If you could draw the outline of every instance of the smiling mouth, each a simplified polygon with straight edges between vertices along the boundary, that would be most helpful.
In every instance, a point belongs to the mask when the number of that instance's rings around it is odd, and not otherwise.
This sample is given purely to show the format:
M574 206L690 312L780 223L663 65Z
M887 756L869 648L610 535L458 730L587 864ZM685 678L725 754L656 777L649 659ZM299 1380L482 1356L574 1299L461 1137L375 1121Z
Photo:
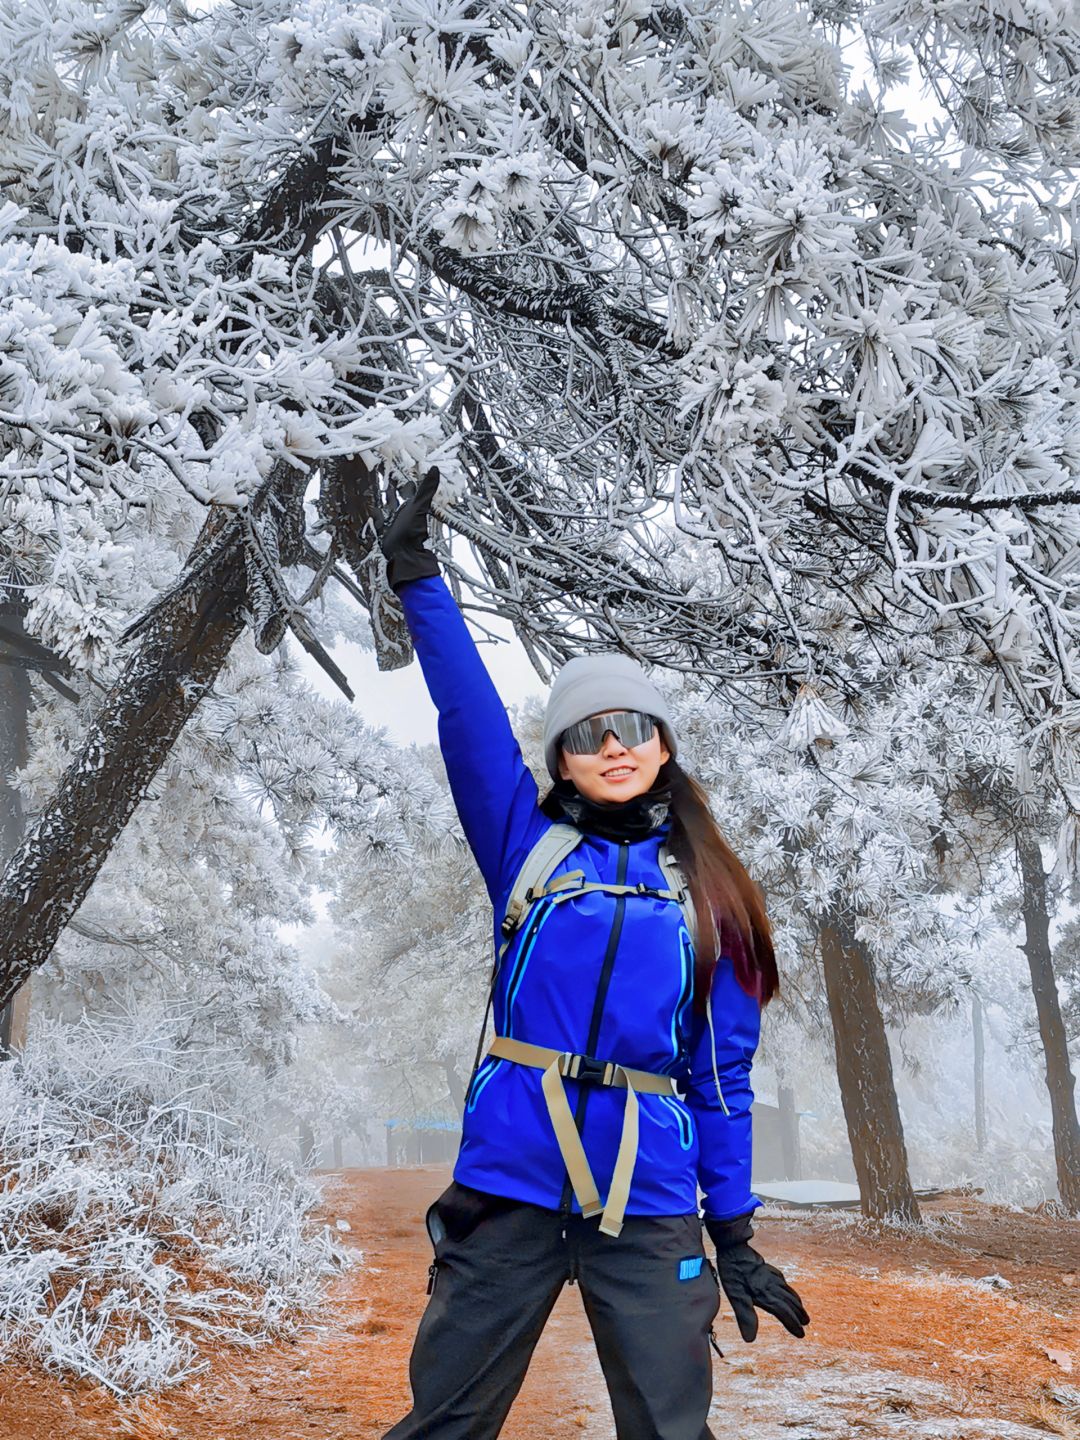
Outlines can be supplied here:
M633 767L614 767L612 770L602 773L603 778L625 778L634 773Z

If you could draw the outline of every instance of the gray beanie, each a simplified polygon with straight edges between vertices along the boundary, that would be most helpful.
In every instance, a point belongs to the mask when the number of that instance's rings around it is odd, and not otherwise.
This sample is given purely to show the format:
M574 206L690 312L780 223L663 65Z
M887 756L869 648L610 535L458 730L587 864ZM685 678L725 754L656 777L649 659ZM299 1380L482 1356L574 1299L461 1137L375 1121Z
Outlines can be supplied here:
M605 710L632 709L652 715L659 721L664 742L673 757L678 753L668 705L636 660L620 652L604 652L573 657L562 666L554 681L547 702L544 726L545 759L552 779L559 780L558 761L561 735L571 724Z

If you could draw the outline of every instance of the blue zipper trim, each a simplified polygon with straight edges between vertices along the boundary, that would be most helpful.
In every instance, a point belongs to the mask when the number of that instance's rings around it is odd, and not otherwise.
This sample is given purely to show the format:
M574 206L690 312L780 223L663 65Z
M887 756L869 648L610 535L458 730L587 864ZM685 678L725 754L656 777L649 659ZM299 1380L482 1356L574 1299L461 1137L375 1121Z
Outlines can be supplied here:
M472 1112L483 1089L491 1078L502 1061L500 1057L492 1057L479 1067L474 1082L472 1095L467 1104L467 1111ZM485 1066L491 1067L484 1076Z
M535 941L543 922L551 912L552 906L551 898L547 898L536 905L531 913L514 955L513 965L503 993L503 1005L504 1017L503 1028L496 1033L512 1035L511 1020L512 1005ZM473 1112L483 1090L502 1062L501 1058L495 1057L482 1063L478 1069L465 1107L469 1114Z
M501 988L502 992L503 1024L499 1029L497 1013L499 1002L499 994L495 996L496 1023L497 1033L508 1034L505 1027L508 1023L507 998L515 977L523 954L548 903L546 900L540 902L530 910L526 924L519 937L518 942L512 953L510 972Z
M656 1097L676 1116L679 1127L681 1148L687 1150L691 1148L693 1143L693 1134L689 1117L682 1108L677 1098L661 1095Z
M693 970L690 958L692 947L689 933L684 923L680 923L678 931L682 977L682 983L679 999L673 1012L671 1028L672 1055L673 1063L678 1061L681 1049L681 1034L684 1015L693 995Z
M536 906L536 915L526 942L519 948L511 975L508 981L504 1004L504 1028L501 1033L512 1037L512 1010L530 958L541 929L552 912L554 904L554 897L547 897Z

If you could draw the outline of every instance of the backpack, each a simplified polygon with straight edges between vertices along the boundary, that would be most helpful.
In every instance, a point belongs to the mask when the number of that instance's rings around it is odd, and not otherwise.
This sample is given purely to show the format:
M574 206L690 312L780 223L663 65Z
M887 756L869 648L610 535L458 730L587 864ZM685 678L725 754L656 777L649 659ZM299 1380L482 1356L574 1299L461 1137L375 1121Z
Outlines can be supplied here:
M514 882L500 928L503 939L496 956L470 1082L471 1086L479 1064L500 966L506 950L531 909L541 899L552 895L554 903L591 890L630 895L637 894L679 901L691 940L696 943L696 913L683 870L666 845L660 845L659 864L669 880L669 889L661 890L639 883L635 885L585 881L583 870L572 871L547 884L552 871L582 840L582 832L570 824L555 823L541 835L528 854Z

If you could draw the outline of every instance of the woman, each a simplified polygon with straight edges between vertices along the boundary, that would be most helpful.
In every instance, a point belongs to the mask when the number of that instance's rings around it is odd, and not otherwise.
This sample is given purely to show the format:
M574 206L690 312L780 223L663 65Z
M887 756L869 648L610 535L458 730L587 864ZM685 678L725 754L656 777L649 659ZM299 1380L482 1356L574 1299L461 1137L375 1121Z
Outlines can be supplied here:
M435 1252L427 1303L409 1364L414 1407L384 1440L495 1440L524 1378L531 1355L563 1284L579 1284L611 1399L619 1440L710 1440L711 1364L709 1345L723 1285L745 1341L755 1339L760 1307L801 1337L809 1318L795 1290L752 1247L750 1072L763 1006L778 988L777 970L760 894L718 832L701 789L680 767L668 705L637 663L620 654L574 657L556 676L545 717L545 753L554 784L542 801L485 667L426 542L428 513L440 477L434 467L379 537L439 719L439 738L457 811L494 905L496 950L505 945L493 987L496 1039L470 1081L453 1181L426 1213ZM582 833L506 943L502 920L524 859L556 821ZM688 879L700 942L696 948L661 848L666 843ZM717 1268L704 1256L702 1222L716 1246Z

